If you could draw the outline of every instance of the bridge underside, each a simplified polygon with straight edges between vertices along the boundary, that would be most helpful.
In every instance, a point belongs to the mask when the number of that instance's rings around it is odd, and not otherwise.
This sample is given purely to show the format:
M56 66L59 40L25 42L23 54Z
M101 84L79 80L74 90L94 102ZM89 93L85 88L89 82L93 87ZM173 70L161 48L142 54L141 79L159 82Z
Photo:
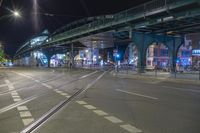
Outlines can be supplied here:
M71 51L71 57L74 57L74 52L77 47L77 51L86 47L103 49L116 46L116 43L125 44L132 43L137 46L138 50L138 67L143 68L145 65L144 59L145 60L146 49L153 43L161 43L165 45L169 48L171 58L170 61L174 70L176 62L177 52L180 47L184 42L184 38L187 34L199 32L200 30L200 4L198 0L173 0L175 1L167 0L156 0L151 2L132 9L126 10L116 14L109 16L97 18L77 27L75 25L63 27L48 38L48 41L45 41L42 45L34 47L28 47L23 49L15 55L17 57L31 51L40 50L44 51L49 56L57 52L64 52Z

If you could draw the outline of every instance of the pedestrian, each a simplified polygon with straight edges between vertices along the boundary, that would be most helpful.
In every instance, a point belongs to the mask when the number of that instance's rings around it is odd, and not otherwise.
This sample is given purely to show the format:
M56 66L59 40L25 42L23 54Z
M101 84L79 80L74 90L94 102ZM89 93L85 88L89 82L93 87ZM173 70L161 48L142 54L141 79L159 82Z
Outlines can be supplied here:
M72 67L72 62L70 62L70 70Z

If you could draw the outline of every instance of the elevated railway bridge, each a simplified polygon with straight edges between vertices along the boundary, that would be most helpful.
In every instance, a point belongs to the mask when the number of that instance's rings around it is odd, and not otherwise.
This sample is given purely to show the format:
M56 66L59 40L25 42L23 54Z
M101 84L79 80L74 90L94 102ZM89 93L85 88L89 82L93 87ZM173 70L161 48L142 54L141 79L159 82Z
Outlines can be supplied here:
M110 41L114 43L119 40L124 41L131 42L137 47L138 51L138 67L142 69L145 65L146 49L153 43L161 43L168 47L170 54L170 61L174 69L175 67L178 49L184 43L184 39L185 35L192 33L196 33L200 31L200 0L154 0L152 1L114 14L108 15L104 15L95 17L91 17L79 20L66 25L57 30L53 33L46 36L42 39L38 38L35 40L32 38L25 42L18 50L15 55L15 59L18 60L27 56L32 56L31 52L40 50L45 54L49 62L52 55L56 53L60 53L70 51L72 59L75 53L79 50L90 46L82 40L94 40L99 43L104 41L107 42L111 42ZM103 48L108 47L108 43L105 43L104 46L96 46Z

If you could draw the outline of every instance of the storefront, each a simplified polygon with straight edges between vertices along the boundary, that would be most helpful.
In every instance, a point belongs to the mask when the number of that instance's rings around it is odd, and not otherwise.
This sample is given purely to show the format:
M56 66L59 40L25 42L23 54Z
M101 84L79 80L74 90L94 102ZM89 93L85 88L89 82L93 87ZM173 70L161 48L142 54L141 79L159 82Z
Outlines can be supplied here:
M200 49L193 49L192 52L192 61L193 67L194 69L198 69L200 66Z

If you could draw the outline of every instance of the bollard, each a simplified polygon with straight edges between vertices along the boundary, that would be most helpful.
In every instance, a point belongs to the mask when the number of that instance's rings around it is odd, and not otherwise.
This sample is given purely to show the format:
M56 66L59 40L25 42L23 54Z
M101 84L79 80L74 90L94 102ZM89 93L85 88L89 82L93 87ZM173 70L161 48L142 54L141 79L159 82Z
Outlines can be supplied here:
M174 73L175 79L176 77L176 70L175 68Z
M155 65L155 77L157 77L157 67Z

